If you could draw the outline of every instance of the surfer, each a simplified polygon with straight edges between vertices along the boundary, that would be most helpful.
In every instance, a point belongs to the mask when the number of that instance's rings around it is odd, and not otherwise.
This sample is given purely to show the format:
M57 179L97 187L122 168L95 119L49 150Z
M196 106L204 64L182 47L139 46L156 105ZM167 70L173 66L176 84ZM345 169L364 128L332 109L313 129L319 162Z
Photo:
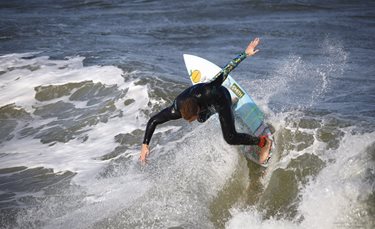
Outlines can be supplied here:
M259 155L259 162L263 163L268 159L272 141L268 137L264 136L257 137L243 133L238 133L235 128L234 116L232 108L232 100L229 92L222 84L225 80L230 72L242 61L247 57L255 55L259 50L254 48L260 43L260 38L255 38L247 47L244 52L240 53L237 57L230 62L215 76L213 81L206 83L202 83L196 84L186 89L176 97L172 105L164 109L152 117L148 121L141 150L140 159L141 163L145 163L149 154L149 144L154 131L157 125L168 121L182 118L190 122L197 121L202 123L206 121L210 116L216 112L218 113L224 139L228 144L235 145L258 145L261 149Z

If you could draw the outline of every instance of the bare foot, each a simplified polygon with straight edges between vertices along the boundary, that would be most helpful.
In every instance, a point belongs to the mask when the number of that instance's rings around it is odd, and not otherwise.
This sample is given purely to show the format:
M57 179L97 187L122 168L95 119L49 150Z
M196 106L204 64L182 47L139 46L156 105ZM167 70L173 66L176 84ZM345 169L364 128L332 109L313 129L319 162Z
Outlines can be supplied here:
M269 157L271 147L272 143L272 141L268 138L266 138L266 143L264 147L262 148L261 149L259 155L259 163L262 164L267 161L267 160Z

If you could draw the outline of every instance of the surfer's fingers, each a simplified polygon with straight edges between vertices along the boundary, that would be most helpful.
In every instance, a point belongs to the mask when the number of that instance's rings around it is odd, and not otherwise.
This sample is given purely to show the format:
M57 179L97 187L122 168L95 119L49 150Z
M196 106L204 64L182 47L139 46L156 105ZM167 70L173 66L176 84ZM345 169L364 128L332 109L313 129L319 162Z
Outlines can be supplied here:
M259 38L256 38L254 41L254 47L258 45L260 42Z
M252 41L249 45L249 47L254 48L259 44L259 41L254 41L256 40Z
M140 163L142 163L147 160L148 155L147 152L143 158L141 154L138 159Z
M148 164L149 162L148 158L149 156L150 151L148 151L150 150L146 151L145 156L143 160L141 160L143 166Z
M148 159L143 159L145 160L140 160L139 162L141 166L144 166L148 164Z

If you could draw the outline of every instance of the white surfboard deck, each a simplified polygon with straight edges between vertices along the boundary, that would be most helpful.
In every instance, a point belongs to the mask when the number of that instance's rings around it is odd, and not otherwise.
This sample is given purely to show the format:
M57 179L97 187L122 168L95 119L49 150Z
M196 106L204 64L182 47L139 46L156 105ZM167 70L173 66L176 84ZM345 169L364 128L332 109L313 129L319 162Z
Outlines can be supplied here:
M229 91L233 101L237 101L233 108L235 113L241 120L249 130L251 134L256 136L267 135L272 141L272 134L270 129L264 121L264 115L246 91L229 75L222 85L225 86ZM208 82L210 82L216 74L222 70L222 69L215 64L207 60L197 56L186 54L183 55L188 73L193 84ZM247 158L264 167L269 166L269 160L262 164L259 163L259 155L260 147L256 146L248 146L245 150L245 155ZM270 152L270 156L272 156L272 149Z

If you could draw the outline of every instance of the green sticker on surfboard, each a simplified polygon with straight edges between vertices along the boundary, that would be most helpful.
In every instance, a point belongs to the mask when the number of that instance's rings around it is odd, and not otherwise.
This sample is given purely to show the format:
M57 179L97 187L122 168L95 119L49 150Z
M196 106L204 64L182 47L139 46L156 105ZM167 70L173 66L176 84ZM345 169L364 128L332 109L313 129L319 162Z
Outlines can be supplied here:
M242 98L245 94L241 89L236 83L233 83L230 87L231 91L239 98Z

